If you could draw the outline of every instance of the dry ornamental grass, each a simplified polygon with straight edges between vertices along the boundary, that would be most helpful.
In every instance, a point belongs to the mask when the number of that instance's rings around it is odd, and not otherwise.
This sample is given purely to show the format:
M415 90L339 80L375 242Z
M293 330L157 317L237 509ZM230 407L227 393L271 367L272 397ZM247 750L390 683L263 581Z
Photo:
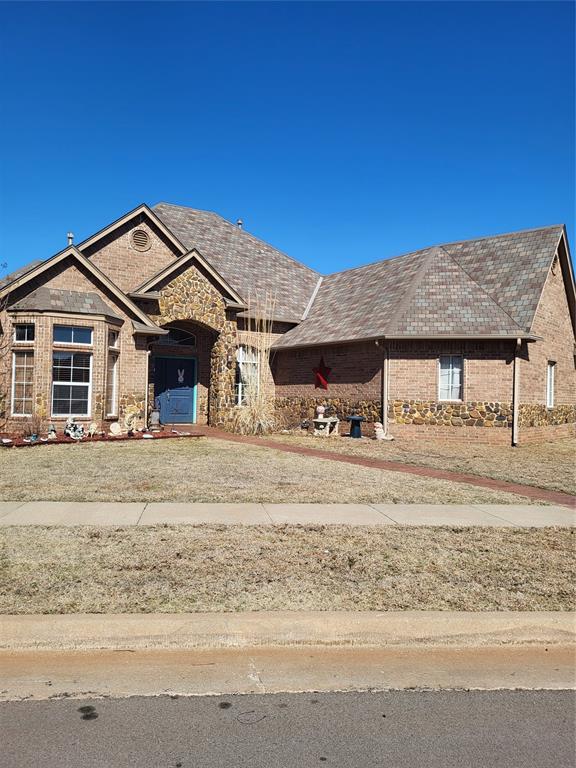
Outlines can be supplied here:
M492 610L573 610L575 602L574 528L546 528L542 529L308 526L166 526L135 528L61 528L15 527L0 531L1 550L0 587L0 613L82 613L283 610L439 610L477 611Z

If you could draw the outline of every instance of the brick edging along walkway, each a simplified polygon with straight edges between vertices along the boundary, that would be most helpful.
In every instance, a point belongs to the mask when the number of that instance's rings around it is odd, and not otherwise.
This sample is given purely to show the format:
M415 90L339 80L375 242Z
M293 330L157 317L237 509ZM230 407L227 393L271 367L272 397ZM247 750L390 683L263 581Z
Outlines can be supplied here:
M566 506L572 508L576 507L576 497L567 493L470 474L465 474L423 466L394 461L356 456L300 446L293 446L263 438L235 434L211 427L202 428L208 437L269 448L280 451L336 461L376 469L399 472L472 485L498 491L517 494L533 499Z

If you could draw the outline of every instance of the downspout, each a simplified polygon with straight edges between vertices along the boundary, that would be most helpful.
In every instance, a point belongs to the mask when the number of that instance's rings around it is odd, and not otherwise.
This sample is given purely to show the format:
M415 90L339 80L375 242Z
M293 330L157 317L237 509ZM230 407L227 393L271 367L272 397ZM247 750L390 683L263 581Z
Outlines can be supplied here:
M389 380L390 376L389 357L389 349L384 340L380 340L378 343L382 348L381 384L381 421L384 433L384 439L389 440L395 439L389 433L389 418L388 414L389 406Z
M513 403L512 426L512 446L515 447L518 445L519 435L519 413L520 391L520 365L519 354L521 347L522 341L519 337L516 341L514 353L513 372Z

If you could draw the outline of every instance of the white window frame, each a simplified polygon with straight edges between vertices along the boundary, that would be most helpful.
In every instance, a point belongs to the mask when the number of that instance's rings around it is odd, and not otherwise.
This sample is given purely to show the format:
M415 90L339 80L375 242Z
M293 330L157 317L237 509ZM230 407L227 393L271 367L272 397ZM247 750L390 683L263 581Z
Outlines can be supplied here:
M54 323L52 331L52 341L54 346L75 347L93 347L94 329L92 326L70 325L63 325L58 323ZM90 342L80 342L74 341L68 342L55 340L54 335L56 328L65 328L75 330L75 329L88 330L90 331Z
M120 334L118 330L112 329L108 329L108 348L111 349L118 350L120 341ZM115 334L114 343L110 344L111 336Z
M19 354L27 353L32 355L32 368L34 368L35 360L35 356L33 350L15 350L12 354L12 378L11 401L11 415L16 418L25 418L33 416L33 412L19 413L15 413L14 409L16 385L16 356ZM34 385L32 382L32 396L31 401L33 410L34 396Z
M112 351L108 351L107 356L107 369L106 394L105 392L106 400L106 406L108 406L108 377L110 373L108 362L111 356L114 358L112 393L112 403L113 407L112 409L106 408L106 418L114 418L118 416L118 377L119 355L117 352ZM110 348L114 350L118 348Z
M464 402L464 358L463 354L456 353L456 354L448 353L450 354L443 354L438 357L438 402ZM460 386L459 384L460 393L460 397L451 397L445 398L441 397L442 387L442 358L450 358L450 393L453 394L454 385L452 384L454 367L452 362L454 358L458 358L461 362L460 367Z
M239 381L235 381L235 403L236 407L241 407L245 405L245 400L246 386L242 379L242 366L253 365L258 369L259 363L256 350L253 347L249 347L245 345L240 345L236 351L236 360L237 368L240 372ZM246 360L246 354L249 349L256 359L250 360ZM257 386L259 386L259 377L257 377Z
M555 377L556 361L547 361L546 380L546 405L547 409L551 409L554 407L555 397Z
M35 323L21 322L23 323L14 323L13 328L13 340L14 344L23 345L33 345L35 340ZM27 327L32 327L34 330L34 339L30 339L20 340L16 338L16 332L17 328L22 326Z
M54 363L54 355L58 354L58 350L52 350L52 377L51 400L51 418L91 418L93 371L93 353L88 353L90 361L89 372L89 382L55 382L53 373ZM54 385L82 386L87 388L87 413L72 413L64 414L60 413L56 414L53 409L54 399ZM68 354L74 355L75 351ZM87 354L83 352L79 354Z

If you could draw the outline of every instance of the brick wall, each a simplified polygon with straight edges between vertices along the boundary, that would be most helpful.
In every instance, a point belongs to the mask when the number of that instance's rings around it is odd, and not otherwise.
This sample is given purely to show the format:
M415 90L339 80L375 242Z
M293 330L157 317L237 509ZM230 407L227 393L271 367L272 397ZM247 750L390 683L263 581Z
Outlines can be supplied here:
M574 353L574 334L569 311L564 280L559 263L551 268L542 293L532 328L533 334L543 337L543 341L524 346L520 370L521 402L546 405L546 378L548 361L556 362L555 379L555 405L576 405L576 373Z
M391 402L395 400L438 403L438 359L441 354L462 354L464 358L464 401L499 402L510 402L512 398L512 374L513 342L488 341L480 342L459 342L389 341L389 397ZM383 348L371 341L352 344L279 351L275 353L273 366L277 397L282 399L317 400L329 399L345 401L350 403L375 400L380 401ZM327 391L315 387L313 370L319 363L322 357L327 367L331 369Z
M180 254L173 244L151 223L145 217L140 222L132 220L84 250L84 254L121 289L126 292L132 291L175 260ZM145 251L138 251L132 243L131 236L135 229L145 230L150 239L150 248Z
M87 273L72 259L66 260L47 272L44 277L27 284L13 293L10 301L15 301L41 284L54 288L96 292L114 313L121 318L121 322L109 321L99 317L61 313L35 313L31 312L14 314L4 313L0 320L8 345L9 354L3 359L3 369L0 373L0 385L7 393L7 430L20 431L26 421L26 417L12 417L11 412L11 377L12 351L24 348L34 350L34 381L33 385L35 412L42 417L45 423L52 422L62 427L67 417L51 417L52 355L54 348L88 352L92 354L92 379L90 413L87 417L77 418L77 422L87 425L92 421L104 424L114 420L107 417L105 409L108 344L108 330L117 330L119 334L119 359L118 380L119 416L122 420L128 412L135 412L143 416L145 391L147 349L143 338L133 336L132 319L123 305L118 302L115 296L95 283ZM93 343L91 347L81 346L75 347L53 345L53 325L87 326L93 328ZM13 342L13 327L14 323L35 323L35 339L33 344L18 344ZM137 423L144 423L141 417Z

